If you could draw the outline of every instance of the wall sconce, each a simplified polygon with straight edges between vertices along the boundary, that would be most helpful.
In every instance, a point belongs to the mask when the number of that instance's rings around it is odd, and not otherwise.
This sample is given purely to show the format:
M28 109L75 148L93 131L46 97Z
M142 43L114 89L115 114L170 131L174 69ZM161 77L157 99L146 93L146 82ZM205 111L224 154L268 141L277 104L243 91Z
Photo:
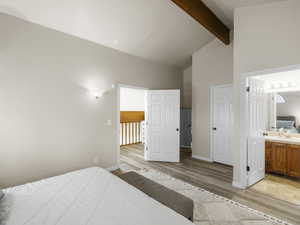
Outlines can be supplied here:
M93 95L96 99L99 99L100 98L100 94L98 92L94 92Z
M99 99L105 95L110 90L109 88L107 89L102 89L92 88L88 88L87 90L87 94L94 99ZM115 87L114 83L111 87L113 90Z
M102 91L90 91L91 96L92 96L96 99L98 99L102 97L104 92Z

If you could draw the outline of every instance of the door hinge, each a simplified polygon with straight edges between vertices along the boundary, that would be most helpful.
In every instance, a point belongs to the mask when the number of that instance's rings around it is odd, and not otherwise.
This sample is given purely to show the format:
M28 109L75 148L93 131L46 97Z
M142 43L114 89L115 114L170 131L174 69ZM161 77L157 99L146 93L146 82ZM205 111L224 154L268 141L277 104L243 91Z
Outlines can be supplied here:
M251 171L250 170L250 167L248 165L247 167L247 172Z
M146 146L146 151L148 151L148 146Z
M250 92L250 86L248 86L247 88L246 86L246 91L249 92Z

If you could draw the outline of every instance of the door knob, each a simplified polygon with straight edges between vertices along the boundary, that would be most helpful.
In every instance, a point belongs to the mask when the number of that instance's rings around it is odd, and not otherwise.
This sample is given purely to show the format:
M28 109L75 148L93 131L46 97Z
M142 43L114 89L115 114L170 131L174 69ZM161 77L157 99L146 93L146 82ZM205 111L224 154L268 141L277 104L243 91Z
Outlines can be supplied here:
M177 128L176 131L179 131L179 128Z
M213 127L213 130L216 131L218 129L215 127Z

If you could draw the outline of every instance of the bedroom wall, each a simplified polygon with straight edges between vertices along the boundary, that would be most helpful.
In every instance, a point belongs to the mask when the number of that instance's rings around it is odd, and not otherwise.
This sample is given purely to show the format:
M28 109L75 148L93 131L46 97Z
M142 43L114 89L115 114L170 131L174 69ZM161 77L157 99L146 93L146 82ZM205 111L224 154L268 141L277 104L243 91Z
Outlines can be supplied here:
M218 40L216 39L205 46L193 54L192 75L192 117L193 122L192 131L193 140L192 145L193 153L193 157L206 160L211 161L210 140L210 87L216 85L233 84L233 45L226 46Z
M190 66L183 71L183 75L182 80L183 78L182 85L182 106L183 108L187 108L191 109L192 107L192 66Z
M116 137L116 106L117 98L115 88L111 88L113 84L119 83L150 88L181 88L182 72L177 69L157 64L59 32L12 17L4 14L0 14L0 115L0 187L6 187L40 179L73 170L93 166L100 166L106 168L117 166ZM90 95L90 91L106 91L98 101Z
M250 7L240 8L235 10L234 25L234 89L234 105L235 123L234 128L236 137L240 136L242 130L240 120L240 78L243 73L259 71L290 66L300 64L300 28L300 2L297 0L286 1ZM245 169L240 167L242 162L244 166L246 158L243 151L240 150L240 144L241 138L234 139L234 154L235 158L234 177L234 182L238 185L243 185L245 181Z

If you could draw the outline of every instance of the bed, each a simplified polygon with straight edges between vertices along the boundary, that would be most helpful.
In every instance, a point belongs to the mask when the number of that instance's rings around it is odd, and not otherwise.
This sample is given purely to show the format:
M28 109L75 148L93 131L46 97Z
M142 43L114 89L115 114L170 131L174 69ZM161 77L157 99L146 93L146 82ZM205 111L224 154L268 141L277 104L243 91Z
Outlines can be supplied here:
M289 133L299 133L298 129L297 128L296 121L296 117L294 116L277 116L276 126L277 128Z
M94 225L192 225L192 223L182 216L149 197L112 174L103 169L94 167L77 171L31 183L3 190L5 195L0 202L0 224L4 225Z

